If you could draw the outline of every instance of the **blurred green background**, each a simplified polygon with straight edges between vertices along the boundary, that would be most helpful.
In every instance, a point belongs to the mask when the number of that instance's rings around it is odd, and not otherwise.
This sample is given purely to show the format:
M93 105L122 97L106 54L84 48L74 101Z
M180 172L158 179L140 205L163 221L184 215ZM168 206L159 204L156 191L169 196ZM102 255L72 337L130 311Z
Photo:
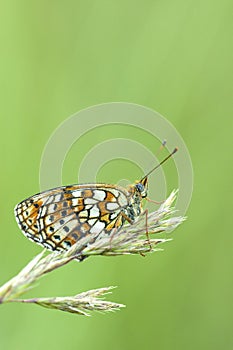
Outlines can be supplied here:
M73 263L49 275L28 296L68 295L98 287L113 285L120 286L109 299L127 304L127 308L114 314L96 314L88 318L45 309L31 305L10 304L0 306L0 348L5 350L74 349L229 349L233 349L232 254L232 233L230 227L232 188L232 161L228 158L232 148L232 61L232 18L233 4L231 0L215 1L104 1L0 1L0 26L1 48L0 62L1 170L1 201L0 282L3 283L15 274L41 249L23 236L17 227L13 213L14 204L39 191L39 168L42 151L53 130L70 115L85 107L105 102L122 101L140 104L158 111L176 127L186 143L193 162L195 179L193 197L188 213L188 219L174 234L174 241L164 246L165 252L150 255L145 258L138 256L111 258L99 257L88 259L80 265ZM94 141L106 134L100 127L95 134L86 135L76 147L87 151ZM64 171L64 183L75 182L77 166L75 162L67 161ZM116 173L107 165L100 176L108 182L115 182ZM119 163L119 176L129 168L127 164ZM131 131L124 128L124 137L133 137Z

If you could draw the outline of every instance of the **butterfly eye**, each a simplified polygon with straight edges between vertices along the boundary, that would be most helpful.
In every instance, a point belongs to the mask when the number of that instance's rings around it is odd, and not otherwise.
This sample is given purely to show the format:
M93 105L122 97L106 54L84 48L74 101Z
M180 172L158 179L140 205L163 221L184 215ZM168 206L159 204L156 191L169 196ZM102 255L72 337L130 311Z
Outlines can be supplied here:
M140 183L136 184L135 186L139 192L143 192L144 190L144 186Z

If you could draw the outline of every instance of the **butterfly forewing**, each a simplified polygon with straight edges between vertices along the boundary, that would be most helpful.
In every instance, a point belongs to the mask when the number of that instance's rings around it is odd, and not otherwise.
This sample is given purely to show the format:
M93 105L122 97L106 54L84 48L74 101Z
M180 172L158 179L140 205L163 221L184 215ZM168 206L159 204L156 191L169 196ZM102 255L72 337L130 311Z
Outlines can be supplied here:
M57 188L37 194L19 203L15 208L15 215L19 226L23 233L30 239L50 250L66 250L83 237L89 235L95 240L104 235L110 234L113 229L117 231L124 223L124 218L121 214L123 209L129 205L130 194L123 188L118 186L102 184L86 184L84 185L78 185L66 186Z

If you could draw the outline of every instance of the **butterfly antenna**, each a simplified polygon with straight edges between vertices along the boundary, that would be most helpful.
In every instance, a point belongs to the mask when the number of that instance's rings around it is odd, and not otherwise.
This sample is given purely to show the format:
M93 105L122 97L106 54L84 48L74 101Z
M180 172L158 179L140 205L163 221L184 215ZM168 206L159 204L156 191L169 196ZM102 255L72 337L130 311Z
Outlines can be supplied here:
M155 153L156 158L160 152L164 149L167 142L168 141L164 140L163 141L158 149L156 155Z
M164 163L178 151L178 150L177 146L172 152L157 165L148 172L141 180L141 181L148 177L150 174L158 168ZM163 144L160 146L163 147Z

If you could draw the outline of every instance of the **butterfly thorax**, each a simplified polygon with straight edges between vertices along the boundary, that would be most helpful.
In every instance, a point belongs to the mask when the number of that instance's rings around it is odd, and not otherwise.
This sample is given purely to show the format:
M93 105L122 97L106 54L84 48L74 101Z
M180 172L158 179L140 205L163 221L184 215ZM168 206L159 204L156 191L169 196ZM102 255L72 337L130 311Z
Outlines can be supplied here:
M147 195L147 190L145 185L140 182L135 183L137 184L131 185L130 185L128 189L129 193L131 193L131 197L129 205L124 209L124 213L126 214L128 218L134 222L139 216L143 211L142 203L142 199L146 197Z
M134 222L137 217L141 214L143 209L142 208L142 204L140 196L137 194L136 194L132 197L131 202L124 210L124 212L128 218Z

